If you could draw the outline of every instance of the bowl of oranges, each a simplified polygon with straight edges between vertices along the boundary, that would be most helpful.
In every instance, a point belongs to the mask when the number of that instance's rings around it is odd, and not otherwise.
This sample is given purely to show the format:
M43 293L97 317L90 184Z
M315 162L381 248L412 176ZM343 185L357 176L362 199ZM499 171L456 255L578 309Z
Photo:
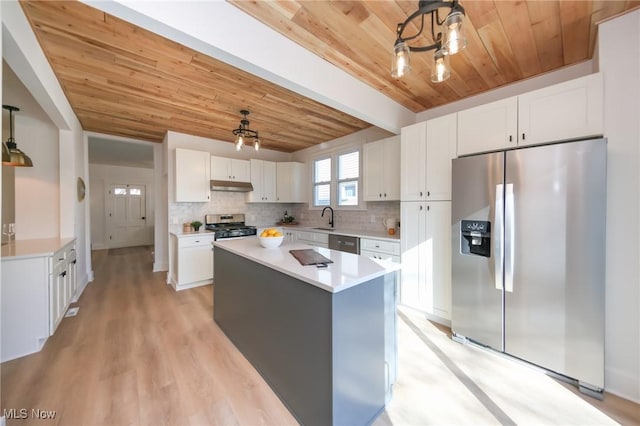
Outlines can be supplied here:
M275 228L265 228L258 234L258 238L261 245L266 248L275 248L280 246L284 238L283 233L279 229Z

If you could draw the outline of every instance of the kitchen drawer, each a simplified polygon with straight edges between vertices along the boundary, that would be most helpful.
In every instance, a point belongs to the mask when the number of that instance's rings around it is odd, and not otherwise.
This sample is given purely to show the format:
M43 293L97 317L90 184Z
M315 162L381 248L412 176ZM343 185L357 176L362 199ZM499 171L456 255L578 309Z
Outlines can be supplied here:
M297 239L299 240L320 243L328 245L328 234L324 233L319 233L304 231L298 231L297 235Z
M369 257L375 259L379 259L393 262L397 263L401 263L400 256L382 253L368 250L361 250L360 255Z
M178 247L181 248L194 247L207 246L211 246L214 239L214 235L202 235L204 236L190 237L186 237L178 238Z
M361 238L360 242L361 250L365 250L372 251L394 255L399 256L400 254L400 246L399 242L394 242L378 240L368 239Z

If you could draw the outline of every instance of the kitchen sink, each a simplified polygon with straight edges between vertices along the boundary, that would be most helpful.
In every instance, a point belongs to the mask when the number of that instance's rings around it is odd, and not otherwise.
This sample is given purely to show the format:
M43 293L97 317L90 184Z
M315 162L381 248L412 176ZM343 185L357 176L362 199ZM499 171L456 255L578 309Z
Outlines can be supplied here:
M331 231L335 231L335 229L334 228L318 227L314 227L316 228L312 228L318 230Z

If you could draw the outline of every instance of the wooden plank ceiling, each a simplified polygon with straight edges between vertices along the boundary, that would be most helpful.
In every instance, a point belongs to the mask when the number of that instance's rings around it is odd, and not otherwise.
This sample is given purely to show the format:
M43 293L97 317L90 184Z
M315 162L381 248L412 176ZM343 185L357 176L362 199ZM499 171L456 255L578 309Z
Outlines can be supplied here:
M251 129L259 130L264 147L289 152L327 141L369 127L367 123L285 89L76 1L31 1L21 0L21 4L74 110L85 130L160 142L167 130L224 140L232 141L231 129L238 127L241 109L250 109ZM229 0L232 4L415 112L441 105L591 58L594 51L598 22L640 6L640 1L510 0L460 0L467 13L466 26L468 46L462 53L451 57L452 77L443 84L430 83L432 52L411 54L412 72L400 81L390 77L391 52L395 39L396 26L417 9L417 1L324 1L310 0L264 1ZM429 37L418 40L417 44L431 44Z
M640 6L640 1L599 0L595 1L547 0L512 1L506 0L459 0L466 12L466 32L468 44L466 49L450 58L451 78L440 84L431 83L430 78L433 52L411 53L412 72L401 80L394 80L390 74L392 48L396 39L396 27L418 8L418 1L325 1L301 0L279 1L261 1L229 0L232 4L296 42L375 88L414 112L418 112L566 66L590 59L594 51L598 22ZM410 45L428 45L433 43L430 34L430 20L425 19L427 37L420 37ZM407 31L405 35L417 34L420 19Z
M21 1L22 7L74 111L85 130L161 143L167 130L232 142L234 137L230 130L238 127L241 118L240 109L249 109L250 129L259 131L262 148L291 152L340 137L370 126L370 124L271 83L77 1Z

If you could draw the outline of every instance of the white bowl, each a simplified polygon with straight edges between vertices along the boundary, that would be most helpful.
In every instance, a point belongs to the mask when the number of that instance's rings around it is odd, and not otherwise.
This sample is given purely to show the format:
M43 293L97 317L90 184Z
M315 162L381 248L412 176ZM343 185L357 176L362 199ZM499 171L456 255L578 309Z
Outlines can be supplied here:
M266 248L274 248L279 247L284 239L284 236L274 237L258 237L261 245Z

